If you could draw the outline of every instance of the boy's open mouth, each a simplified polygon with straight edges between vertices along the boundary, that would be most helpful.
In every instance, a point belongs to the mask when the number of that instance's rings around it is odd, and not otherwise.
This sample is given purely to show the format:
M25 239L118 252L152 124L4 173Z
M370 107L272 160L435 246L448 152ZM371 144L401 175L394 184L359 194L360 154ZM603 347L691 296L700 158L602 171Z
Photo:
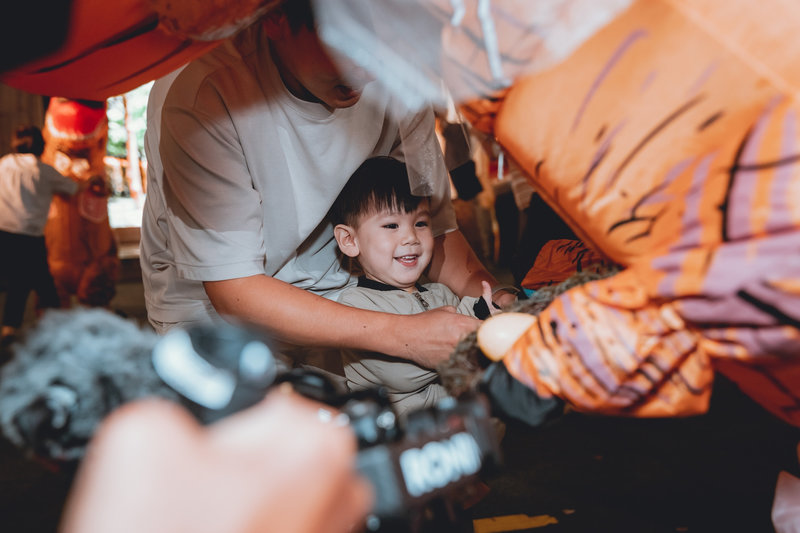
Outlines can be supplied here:
M417 262L419 255L403 255L405 256L400 256L395 259L402 264L408 266L413 266Z

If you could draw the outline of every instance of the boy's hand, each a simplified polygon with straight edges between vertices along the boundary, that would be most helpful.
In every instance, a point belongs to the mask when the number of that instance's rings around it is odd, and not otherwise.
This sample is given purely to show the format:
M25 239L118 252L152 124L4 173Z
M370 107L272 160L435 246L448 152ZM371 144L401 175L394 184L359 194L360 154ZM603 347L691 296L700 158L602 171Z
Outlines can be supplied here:
M481 281L482 289L482 293L481 297L486 303L489 310L490 315L494 315L501 312L501 309L495 306L493 299L492 288L488 281ZM511 298L515 298L512 294Z
M517 296L511 292L507 292L503 290L493 295L493 300L499 307L503 308L511 304L517 300Z

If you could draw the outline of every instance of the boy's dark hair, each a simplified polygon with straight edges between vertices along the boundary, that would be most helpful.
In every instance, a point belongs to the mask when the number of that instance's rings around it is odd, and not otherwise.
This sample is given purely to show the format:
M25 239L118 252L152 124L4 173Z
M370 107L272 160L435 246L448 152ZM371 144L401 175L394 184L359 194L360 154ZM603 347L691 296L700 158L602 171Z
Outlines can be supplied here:
M330 211L330 218L334 225L343 224L355 227L358 218L361 214L385 210L400 211L407 213L414 211L426 196L412 196L408 180L408 172L405 163L391 157L381 156L368 159L354 172L334 203Z
M40 128L33 126L22 126L17 129L12 136L11 147L13 152L23 154L32 154L38 157L44 152L44 140Z
M295 33L303 27L309 30L315 30L315 21L311 4L311 0L284 0L280 8L286 17L287 21L292 32Z

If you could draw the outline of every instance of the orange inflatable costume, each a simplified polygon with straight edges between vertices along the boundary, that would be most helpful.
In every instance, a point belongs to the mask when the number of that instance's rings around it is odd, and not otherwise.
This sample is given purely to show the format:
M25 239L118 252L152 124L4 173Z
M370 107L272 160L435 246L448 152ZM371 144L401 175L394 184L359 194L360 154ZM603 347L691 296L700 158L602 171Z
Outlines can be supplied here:
M114 296L119 267L116 244L108 221L107 202L109 191L106 182L103 158L106 150L107 135L106 102L82 102L53 97L48 108L43 135L45 139L45 149L41 160L53 166L62 174L78 182L91 180L91 184L73 197L54 197L45 231L50 269L53 276L62 306L69 307L72 295L83 305L106 306Z
M2 74L0 80L4 83L35 94L58 95L71 98L100 101L129 91L143 84L165 75L215 47L219 42L255 20L277 4L280 0L206 0L199 2L191 0L72 0L66 41L58 51Z
M113 2L102 0L73 0L65 44L56 52L33 61L0 76L0 81L12 86L35 94L56 95L72 98L101 101L128 91L170 72L213 47L217 43L197 42L167 33L159 23L159 15L154 9L155 0L121 0ZM206 9L198 7L197 12Z
M799 4L774 0L756 3L703 0L640 0L555 68L517 81L502 105L494 128L499 141L528 173L537 190L590 246L627 268L613 277L572 289L554 301L506 354L504 362L511 373L543 397L560 396L580 410L640 416L681 416L706 411L715 369L725 375L771 412L794 425L800 425L800 119Z

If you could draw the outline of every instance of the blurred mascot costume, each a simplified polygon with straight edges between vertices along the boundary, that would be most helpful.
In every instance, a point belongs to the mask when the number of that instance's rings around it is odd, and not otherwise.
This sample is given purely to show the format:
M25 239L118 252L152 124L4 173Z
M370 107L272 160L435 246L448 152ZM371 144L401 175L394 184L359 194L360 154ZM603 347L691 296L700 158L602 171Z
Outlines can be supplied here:
M50 269L63 307L69 307L73 295L85 306L107 306L115 294L120 265L115 241L108 219L107 202L109 194L103 160L106 150L108 128L105 102L79 101L53 97L48 108L43 133L46 147L41 160L53 166L62 174L78 182L90 180L90 184L74 197L54 197L45 231Z
M510 373L544 397L559 396L582 411L641 416L684 416L706 411L715 370L724 374L773 414L800 427L800 100L800 3L779 1L639 0L554 68L517 80L502 104L494 128L499 141L530 176L531 183L587 244L626 268L613 277L571 289L556 299L506 353L504 361Z
M73 0L65 42L59 50L0 75L0 81L30 93L100 101L129 91L147 82L165 75L215 47L220 41L248 25L277 4L281 0Z

